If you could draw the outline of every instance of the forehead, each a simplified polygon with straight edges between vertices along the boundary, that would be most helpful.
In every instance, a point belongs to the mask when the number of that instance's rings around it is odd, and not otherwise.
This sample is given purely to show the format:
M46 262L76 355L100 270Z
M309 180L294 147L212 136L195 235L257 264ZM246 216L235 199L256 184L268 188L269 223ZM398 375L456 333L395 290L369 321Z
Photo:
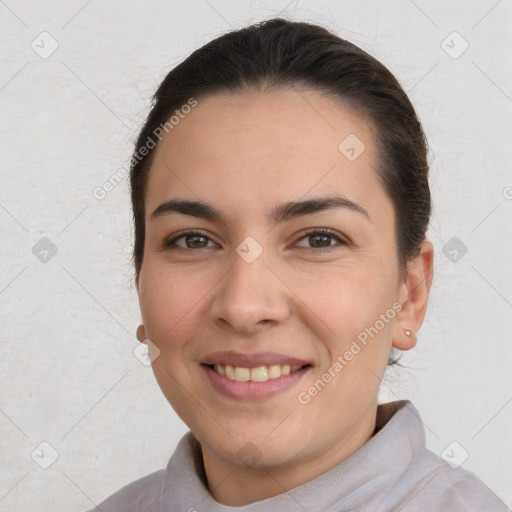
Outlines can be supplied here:
M276 91L218 94L199 99L197 105L165 134L158 146L149 177L146 200L146 217L162 202L176 196L208 200L228 204L242 211L250 204L261 204L280 199L298 199L308 195L338 192L343 195L353 195L349 199L361 199L369 193L385 196L375 170L377 162L371 124L360 114L341 102L312 91L289 89Z

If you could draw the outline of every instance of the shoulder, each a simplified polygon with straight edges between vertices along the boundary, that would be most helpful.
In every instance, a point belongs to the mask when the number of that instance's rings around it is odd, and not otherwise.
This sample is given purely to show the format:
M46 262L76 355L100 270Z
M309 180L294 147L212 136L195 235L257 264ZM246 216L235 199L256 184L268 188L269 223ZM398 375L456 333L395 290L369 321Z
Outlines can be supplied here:
M375 436L374 456L384 460L389 468L386 472L388 487L380 496L381 509L405 512L434 512L447 510L461 512L512 512L476 475L460 466L452 466L437 454L427 449L423 421L411 402L403 400L380 405L378 410L377 425L380 429Z
M191 483L195 474L194 467L195 462L200 452L199 443L189 431L180 440L165 469L159 470L126 485L88 512L160 512L163 505L169 502L169 493L173 494L173 500L177 500L191 489Z
M468 511L479 511L483 510L501 512L510 512L510 509L473 473L460 467L455 469L443 462L442 470L439 472L440 484L445 488L445 492L441 496L444 502L439 505L447 507L452 504L460 504L459 510Z
M165 470L159 470L135 481L126 485L88 512L160 512L160 498L161 492L165 479Z
M459 512L479 512L483 510L487 512L512 512L474 473L460 467L453 468L437 455L426 449L425 459L429 459L429 468L416 483L402 502L402 512L421 510L426 511L453 510Z

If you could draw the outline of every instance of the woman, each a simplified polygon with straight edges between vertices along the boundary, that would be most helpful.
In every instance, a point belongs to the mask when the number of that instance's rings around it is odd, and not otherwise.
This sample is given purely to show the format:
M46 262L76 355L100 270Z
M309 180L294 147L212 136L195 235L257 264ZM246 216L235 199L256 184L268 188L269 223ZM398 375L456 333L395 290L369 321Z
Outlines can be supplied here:
M432 276L433 245L425 238L431 210L426 145L421 125L405 93L389 70L361 49L318 26L275 19L229 33L203 46L170 72L156 92L154 105L140 134L132 162L131 184L135 229L134 264L143 323L137 330L138 340L147 344L155 376L166 398L191 431L180 442L166 468L128 485L99 505L101 511L260 511L371 511L508 510L478 478L462 468L454 468L425 448L425 433L418 413L408 400L377 405L378 388L387 365L394 363L392 349L409 350L424 319Z

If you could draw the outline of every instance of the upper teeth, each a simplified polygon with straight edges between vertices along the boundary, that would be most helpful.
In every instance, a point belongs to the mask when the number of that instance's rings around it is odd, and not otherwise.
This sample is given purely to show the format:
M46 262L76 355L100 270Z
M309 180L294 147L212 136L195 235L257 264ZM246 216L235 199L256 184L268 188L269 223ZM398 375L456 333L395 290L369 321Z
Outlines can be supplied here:
M224 375L230 379L242 382L247 381L266 381L269 379L277 378L283 375L287 375L298 370L303 366L297 365L292 366L288 365L279 365L261 366L252 368L236 367L230 365L216 364L214 366L214 370L221 375Z

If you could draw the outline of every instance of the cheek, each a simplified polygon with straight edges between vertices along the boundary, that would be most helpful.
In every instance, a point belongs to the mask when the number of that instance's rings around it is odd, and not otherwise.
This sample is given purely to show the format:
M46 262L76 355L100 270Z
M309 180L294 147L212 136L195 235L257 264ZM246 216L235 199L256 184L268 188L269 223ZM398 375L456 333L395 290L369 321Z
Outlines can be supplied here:
M197 272L189 272L185 270L179 272L159 265L152 268L147 268L141 275L139 298L142 314L148 337L163 351L174 350L180 346L187 337L187 328L193 321L195 313L201 306L201 298L207 289L205 282Z
M301 298L319 320L325 335L321 336L329 355L324 364L330 364L349 349L355 339L361 347L353 361L357 360L358 364L352 363L348 365L355 368L361 365L367 366L371 360L386 360L390 347L390 335L395 313L392 307L397 298L396 284L393 276L387 275L379 270L379 266L375 265L372 269L368 268L332 269L329 276L325 276L321 279L315 278L303 282ZM354 351L359 350L354 346Z
M196 388L198 384L191 371L190 363L193 359L193 343L189 343L194 336L194 331L198 325L199 309L202 303L201 299L208 289L197 273L184 270L177 271L164 264L154 264L152 267L150 261L141 274L139 298L143 319L147 334L160 351L159 355L152 361L152 367L156 380L164 395L183 421L188 424L193 420L194 414L190 407L190 395L199 396L199 392Z
M346 269L331 269L329 276L315 277L297 284L302 290L307 302L334 332L344 326L361 326L370 321L374 322L382 312L382 308L386 309L392 305L387 303L392 300L394 287L386 276L382 276L375 268L373 270L365 267L357 268L353 267Z

